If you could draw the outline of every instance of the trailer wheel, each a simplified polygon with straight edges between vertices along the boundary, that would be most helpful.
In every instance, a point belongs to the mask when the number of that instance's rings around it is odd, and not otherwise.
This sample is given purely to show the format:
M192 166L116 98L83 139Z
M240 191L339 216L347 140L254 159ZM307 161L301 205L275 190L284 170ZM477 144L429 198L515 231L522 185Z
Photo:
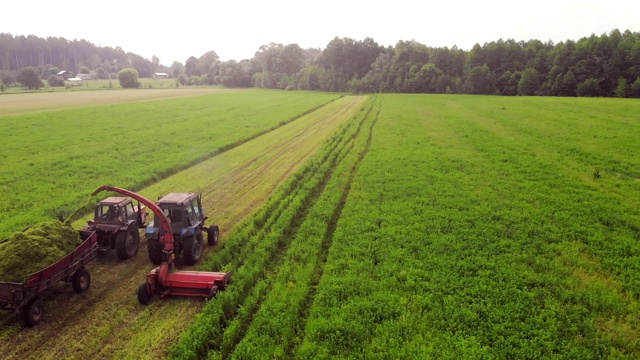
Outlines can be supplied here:
M160 265L162 262L162 247L158 239L148 239L147 248L148 246L148 254L149 258L154 265Z
M138 251L140 238L139 232L135 226L131 225L126 231L121 231L117 234L115 247L117 256L121 260L126 260L136 255Z
M147 283L146 282L142 284L141 284L138 290L138 299L139 303L143 305L147 305L150 303L152 296L149 291Z
M23 315L26 325L30 327L38 324L42 321L44 313L44 304L40 298L36 298L31 300L28 304L23 310Z
M72 286L74 291L79 294L87 290L90 286L91 280L89 272L84 268L79 268L72 276Z
M217 244L219 239L220 231L219 233L219 228L217 225L213 225L208 228L207 232L208 238L208 244L209 246L213 246Z
M184 260L187 265L193 265L197 263L201 259L203 251L203 241L202 236L198 237L196 236L192 236L184 239L183 243L184 249Z
M210 300L216 298L217 293L219 290L218 286L216 285L214 285L210 291L209 298Z

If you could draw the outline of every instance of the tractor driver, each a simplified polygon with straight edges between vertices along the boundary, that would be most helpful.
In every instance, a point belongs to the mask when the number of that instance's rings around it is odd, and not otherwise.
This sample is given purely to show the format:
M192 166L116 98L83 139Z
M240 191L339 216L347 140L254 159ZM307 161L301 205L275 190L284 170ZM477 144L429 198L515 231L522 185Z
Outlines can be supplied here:
M112 206L109 206L109 208L106 214L106 219L109 220L113 220L115 219L117 214L117 210L116 207Z

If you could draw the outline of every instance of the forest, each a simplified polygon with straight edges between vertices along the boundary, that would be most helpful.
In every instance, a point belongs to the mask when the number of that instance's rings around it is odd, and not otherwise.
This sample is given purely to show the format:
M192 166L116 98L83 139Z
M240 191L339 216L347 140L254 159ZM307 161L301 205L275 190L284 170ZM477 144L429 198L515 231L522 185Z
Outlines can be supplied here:
M0 33L0 78L3 88L19 82L18 70L27 67L36 67L44 79L62 70L78 73L93 71L97 78L113 78L122 68L135 68L143 78L152 76L154 72L165 72L182 85L221 85L227 87L254 87L278 89L368 93L447 93L460 94L621 97L640 97L640 32L613 30L607 33L554 43L550 41L502 39L474 46L470 51L453 47L433 47L414 41L399 40L395 46L383 47L370 37L360 40L337 37L328 42L324 49L313 48L305 49L296 44L285 45L276 43L261 46L251 59L222 61L213 49L198 57L192 55L182 63L175 61L170 66L162 65L155 54L150 60L121 48L99 47L86 40L68 40L63 38L28 36Z

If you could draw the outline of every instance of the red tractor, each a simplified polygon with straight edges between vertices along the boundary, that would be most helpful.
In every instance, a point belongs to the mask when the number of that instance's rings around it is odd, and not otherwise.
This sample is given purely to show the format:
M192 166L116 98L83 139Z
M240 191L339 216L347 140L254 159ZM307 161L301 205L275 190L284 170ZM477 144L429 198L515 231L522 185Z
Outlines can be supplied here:
M157 204L142 196L128 190L109 185L105 185L97 189L93 194L94 195L102 191L113 191L132 198L147 206L154 214L159 227L158 238L162 248L162 263L148 274L146 282L141 285L138 290L138 301L144 305L149 304L153 296L157 294L163 297L171 295L213 298L219 290L223 290L230 281L230 273L226 272L170 271L175 259L173 234L169 220L162 209Z
M138 203L137 207L129 197L108 197L97 204L95 208L94 219L88 222L83 230L87 231L96 232L98 240L99 250L103 252L115 249L118 259L125 260L137 255L140 239L138 228L146 228L146 208Z

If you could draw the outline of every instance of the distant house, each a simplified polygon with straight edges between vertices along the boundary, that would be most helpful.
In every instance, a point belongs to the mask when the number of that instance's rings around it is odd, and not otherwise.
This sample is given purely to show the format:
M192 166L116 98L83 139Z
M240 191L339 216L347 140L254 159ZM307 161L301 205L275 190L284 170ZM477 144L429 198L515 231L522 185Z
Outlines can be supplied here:
M57 76L59 76L63 78L64 80L68 80L72 75L69 71L64 70L57 72Z
M154 79L165 79L169 77L170 76L166 73L154 73L153 76Z
M72 78L68 78L66 82L66 85L73 86L81 86L82 82L82 79L78 77L74 77Z
M93 71L93 70L88 73L78 73L76 76L82 80L87 80L98 79L99 77L99 76L96 71Z

